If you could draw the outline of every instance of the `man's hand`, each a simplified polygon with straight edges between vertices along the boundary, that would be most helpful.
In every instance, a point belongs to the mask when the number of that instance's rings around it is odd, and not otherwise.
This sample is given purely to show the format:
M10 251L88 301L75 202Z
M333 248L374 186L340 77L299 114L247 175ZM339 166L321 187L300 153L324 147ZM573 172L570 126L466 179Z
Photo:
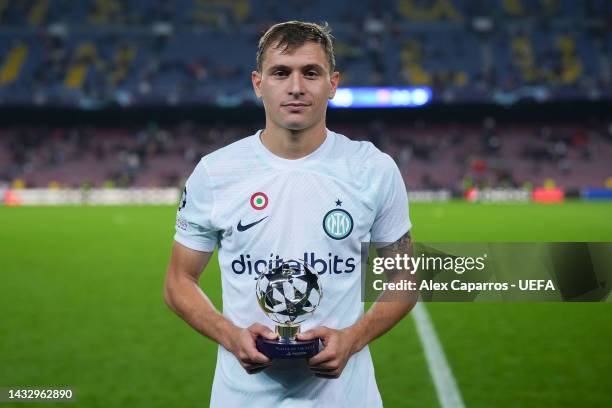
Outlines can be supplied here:
M323 326L319 326L307 331L303 333L299 333L297 337L300 340L309 340L317 338L321 339L324 345L323 350L308 360L308 365L317 377L332 379L338 378L341 374L351 356L355 352L356 336L349 329L337 330Z
M257 350L255 340L260 335L268 339L275 339L278 335L267 327L258 323L255 323L247 328L240 330L238 335L234 340L231 352L235 355L244 369L250 374L254 374L259 372L270 366L272 362L269 358Z

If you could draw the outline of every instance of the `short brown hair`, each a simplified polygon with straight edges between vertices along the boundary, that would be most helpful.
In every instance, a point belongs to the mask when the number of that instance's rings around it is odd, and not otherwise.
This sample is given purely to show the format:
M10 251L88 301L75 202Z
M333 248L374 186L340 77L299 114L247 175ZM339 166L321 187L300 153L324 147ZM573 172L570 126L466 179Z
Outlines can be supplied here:
M282 48L282 53L288 53L303 45L308 41L320 44L327 56L330 69L330 75L335 71L335 59L332 40L331 28L326 22L322 25L294 20L276 24L269 28L260 38L256 57L257 69L258 73L262 71L263 60L265 51L273 44L279 42L274 48Z

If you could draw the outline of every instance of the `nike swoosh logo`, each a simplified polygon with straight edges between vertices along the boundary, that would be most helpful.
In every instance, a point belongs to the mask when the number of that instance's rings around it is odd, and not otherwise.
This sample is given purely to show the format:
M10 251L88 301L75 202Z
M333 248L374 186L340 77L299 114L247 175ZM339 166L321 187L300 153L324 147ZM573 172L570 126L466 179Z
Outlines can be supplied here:
M269 217L267 216L259 220L245 225L242 225L240 220L237 226L237 230L241 232L244 231L245 231Z

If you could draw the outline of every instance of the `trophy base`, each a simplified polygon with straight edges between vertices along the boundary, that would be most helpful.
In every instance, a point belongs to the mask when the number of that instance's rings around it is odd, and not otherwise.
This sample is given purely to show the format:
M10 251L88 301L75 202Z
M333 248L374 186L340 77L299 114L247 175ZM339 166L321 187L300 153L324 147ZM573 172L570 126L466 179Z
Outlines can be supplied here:
M320 340L316 339L303 341L302 340L282 341L277 339L271 340L258 336L256 340L257 349L263 354L272 359L287 359L310 358L319 353L320 349Z

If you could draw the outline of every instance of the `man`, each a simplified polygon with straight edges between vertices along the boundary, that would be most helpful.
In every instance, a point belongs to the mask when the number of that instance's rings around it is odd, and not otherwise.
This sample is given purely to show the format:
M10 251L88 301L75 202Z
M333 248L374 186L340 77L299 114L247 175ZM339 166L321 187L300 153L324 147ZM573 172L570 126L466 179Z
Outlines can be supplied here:
M329 28L309 23L293 21L274 25L260 39L257 57L257 70L252 72L252 82L256 95L263 100L266 117L265 129L202 158L187 182L178 212L176 234L165 286L165 299L168 305L196 330L219 344L217 362L210 406L237 407L265 406L310 407L331 406L374 407L382 405L367 344L391 328L413 307L413 302L376 302L365 315L361 295L360 256L361 242L394 242L381 251L389 255L409 253L410 243L407 193L399 171L392 159L367 142L356 142L326 129L327 100L333 98L339 82ZM255 294L255 279L266 267L280 259L303 259L318 272L324 291L320 306L304 324L300 339L321 338L325 348L309 360L271 360L257 350L255 340L259 334L273 340L277 336L268 326L272 323L259 308ZM199 277L217 244L222 277L223 315L217 311L198 285ZM337 223L325 222L330 215L336 217Z

